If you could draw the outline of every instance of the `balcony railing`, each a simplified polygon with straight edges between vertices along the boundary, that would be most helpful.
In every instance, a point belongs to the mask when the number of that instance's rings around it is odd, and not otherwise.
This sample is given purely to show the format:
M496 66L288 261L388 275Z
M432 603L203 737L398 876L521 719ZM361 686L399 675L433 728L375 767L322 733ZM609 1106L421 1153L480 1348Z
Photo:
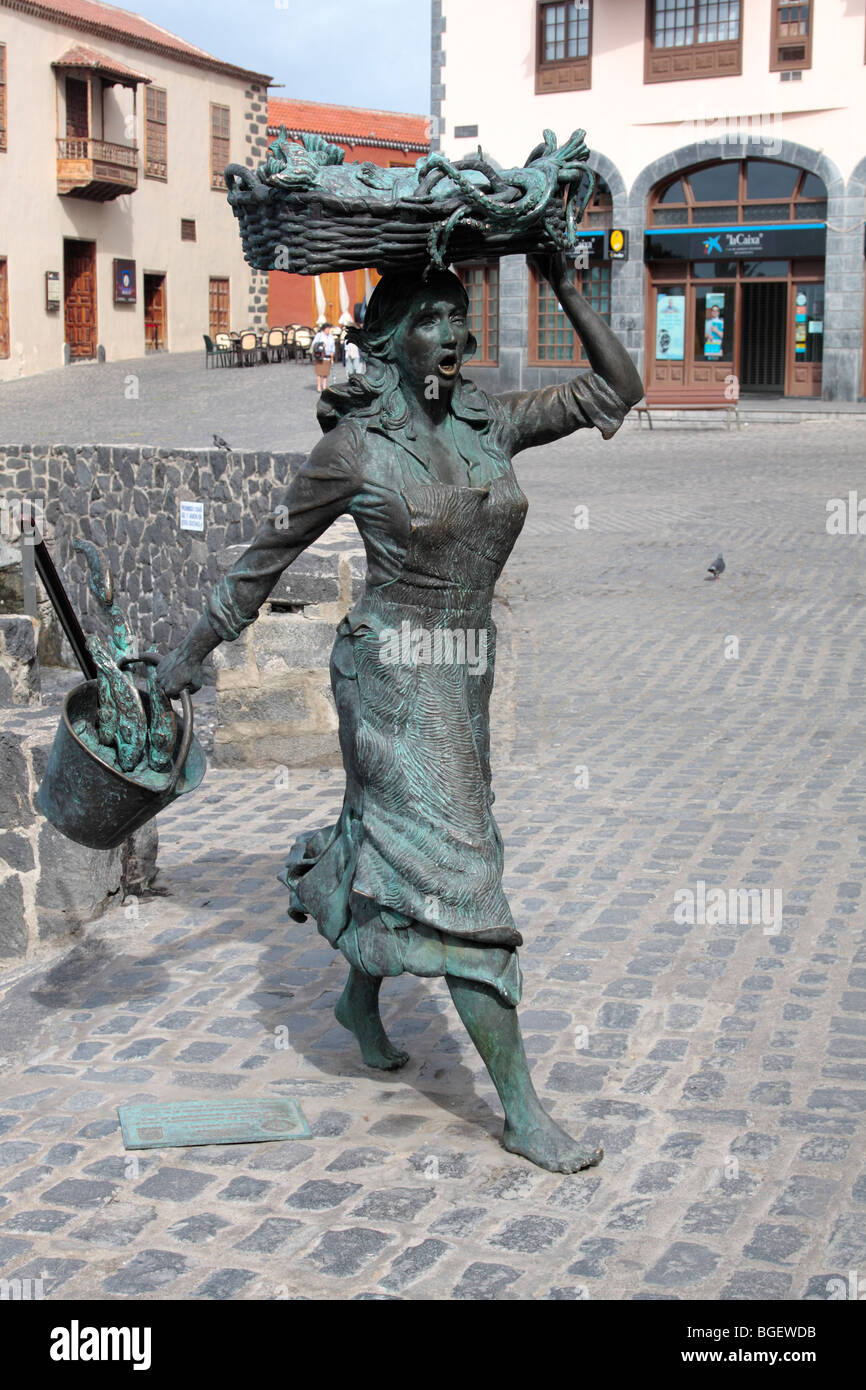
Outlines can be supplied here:
M138 147L87 137L66 137L57 138L58 192L62 195L71 195L105 201L136 190L138 182Z
M64 159L85 159L120 165L132 169L137 168L138 149L134 146L128 146L90 138L66 137L57 139L58 157Z

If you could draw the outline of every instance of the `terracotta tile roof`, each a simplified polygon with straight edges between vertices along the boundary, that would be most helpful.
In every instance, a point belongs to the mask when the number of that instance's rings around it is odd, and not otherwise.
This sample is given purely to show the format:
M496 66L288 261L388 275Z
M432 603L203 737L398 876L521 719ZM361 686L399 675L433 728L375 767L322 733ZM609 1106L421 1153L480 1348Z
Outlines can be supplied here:
M269 76L227 63L188 43L169 31L133 12L91 0L0 0L1 6L106 38L112 38L132 46L151 50L184 62L240 77L253 77L266 82L270 80Z
M282 124L289 130L324 135L339 141L410 148L425 151L430 148L429 121L427 116L333 105L292 99L270 98L268 104L268 125L275 133Z
M127 67L110 57L83 45L74 45L51 64L54 68L84 68L98 71L110 76L120 77L134 83L140 82L148 83L152 80L143 74Z

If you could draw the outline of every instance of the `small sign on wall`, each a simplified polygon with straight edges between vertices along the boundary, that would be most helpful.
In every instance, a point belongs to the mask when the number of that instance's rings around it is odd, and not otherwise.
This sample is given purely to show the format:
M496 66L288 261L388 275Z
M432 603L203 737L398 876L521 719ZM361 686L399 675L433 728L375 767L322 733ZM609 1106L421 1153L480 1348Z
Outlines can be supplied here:
M136 264L134 260L119 259L115 258L114 263L114 303L122 303L135 304L137 299L136 290Z
M628 229L615 228L608 231L607 236L607 258L611 260L628 260Z
M204 532L204 504L200 502L180 501L180 530Z
M61 303L60 282L60 275L58 271L45 271L45 303L46 311L51 312L59 311Z

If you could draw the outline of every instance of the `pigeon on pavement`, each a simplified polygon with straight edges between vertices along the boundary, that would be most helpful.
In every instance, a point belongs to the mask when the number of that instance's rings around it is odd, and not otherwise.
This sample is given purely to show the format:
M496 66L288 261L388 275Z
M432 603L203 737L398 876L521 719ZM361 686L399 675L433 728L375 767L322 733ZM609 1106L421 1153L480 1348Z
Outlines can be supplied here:
M231 452L231 447L226 440L216 433L213 436L214 445L218 448Z
M715 581L725 571L726 567L724 559L720 552L712 564L708 568L708 573Z

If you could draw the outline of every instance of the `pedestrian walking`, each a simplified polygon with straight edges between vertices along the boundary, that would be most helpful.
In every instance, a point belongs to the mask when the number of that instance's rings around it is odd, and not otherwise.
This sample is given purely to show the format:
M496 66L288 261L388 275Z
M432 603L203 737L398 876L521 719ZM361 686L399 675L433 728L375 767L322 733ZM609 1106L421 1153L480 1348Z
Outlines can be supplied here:
M357 374L362 374L362 362L359 348L356 342L349 338L346 341L344 347L344 359L346 371L346 380L349 381Z
M321 394L328 381L335 352L335 342L331 330L331 325L325 322L313 338L311 345L311 353L315 368L317 392Z

